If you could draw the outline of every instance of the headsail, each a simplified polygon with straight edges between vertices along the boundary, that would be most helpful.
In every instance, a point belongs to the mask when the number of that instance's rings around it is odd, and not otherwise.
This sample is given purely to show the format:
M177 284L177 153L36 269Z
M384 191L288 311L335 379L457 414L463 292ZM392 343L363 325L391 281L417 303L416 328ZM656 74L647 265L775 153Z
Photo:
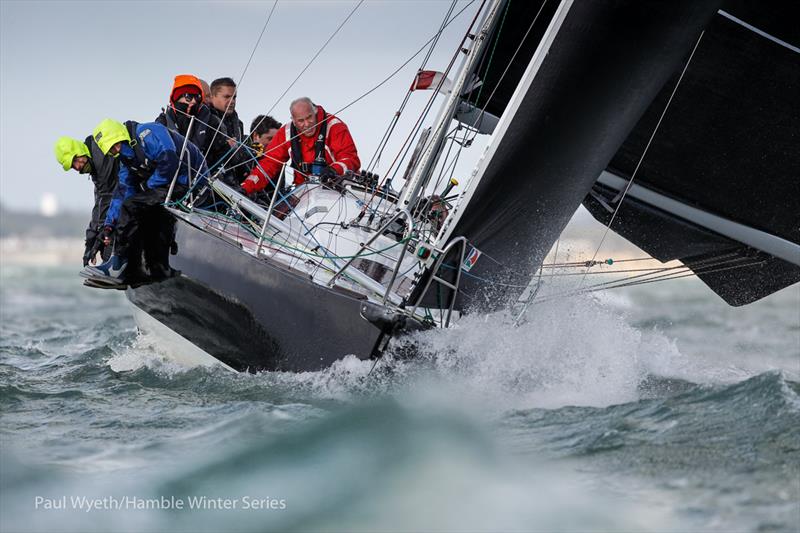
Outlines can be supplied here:
M800 4L791 1L749 2L725 2L707 28L649 148L642 159L646 145L680 76L676 71L619 150L583 204L600 221L608 225L614 210L618 211L611 228L661 261L678 259L688 266L713 290L733 306L747 304L800 280L800 107L797 102L800 86ZM634 182L623 202L617 205L634 171Z
M440 242L446 242L452 236L463 235L482 255L462 280L459 305L479 304L502 305L505 297L516 295L522 290L595 181L655 97L695 43L701 31L719 7L719 1L646 3L635 1L597 2L561 2L554 10L545 9L546 28L539 38L536 27L545 22L532 24L538 9L521 2L512 2L502 24L495 25L495 42L487 46L487 54L520 50L506 76L487 73L477 104L502 115L470 186L440 234ZM530 27L536 44L522 41Z

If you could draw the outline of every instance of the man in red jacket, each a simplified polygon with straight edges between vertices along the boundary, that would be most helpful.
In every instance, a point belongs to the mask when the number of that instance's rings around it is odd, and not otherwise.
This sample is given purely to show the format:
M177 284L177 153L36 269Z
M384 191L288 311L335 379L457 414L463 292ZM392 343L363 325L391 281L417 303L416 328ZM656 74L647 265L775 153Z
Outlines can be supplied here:
M307 96L291 102L290 109L292 120L279 130L268 146L264 155L241 185L247 195L265 189L268 182L273 183L285 162L290 161L294 171L294 183L299 185L305 181L307 176L319 176L323 182L329 179L334 180L349 170L357 173L360 167L360 162L354 142L346 125L334 115L327 114L321 106L316 106Z

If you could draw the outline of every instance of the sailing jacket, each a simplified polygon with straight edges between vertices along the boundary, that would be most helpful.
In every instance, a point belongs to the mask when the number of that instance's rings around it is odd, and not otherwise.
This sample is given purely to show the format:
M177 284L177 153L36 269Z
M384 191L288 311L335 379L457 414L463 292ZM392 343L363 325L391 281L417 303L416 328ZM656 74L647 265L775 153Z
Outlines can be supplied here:
M316 155L315 144L322 131L324 135L324 156L327 163L338 175L342 175L348 170L355 172L360 169L360 162L355 144L346 124L333 115L328 115L321 106L317 106L317 125L312 136L297 135L291 120L279 130L267 148L265 154L251 172L246 181L254 182L254 191L265 189L268 181L277 176L285 162L291 160L295 173L294 184L302 184L305 180L304 168L300 168L302 163L309 164L314 161ZM301 153L297 154L297 147Z
M137 143L123 142L119 157L119 181L105 219L105 226L115 226L118 220L122 203L139 192L160 188L167 188L178 170L177 184L189 185L187 157L191 163L193 176L205 176L207 171L202 152L191 142L186 143L187 154L179 161L180 152L185 140L183 136L157 123L137 123L128 121L125 125L132 132L131 139Z
M195 118L189 140L205 153L207 153L209 144L214 136L214 131L212 128L212 115L210 109L205 104L201 104L196 113L193 113ZM166 110L162 110L162 112L154 121L165 126L169 129L176 131L185 137L187 132L191 117L176 111L171 104ZM218 134L213 144L217 145L221 142L227 147L223 136Z
M93 244L105 220L115 190L117 186L119 164L117 159L109 155L104 155L90 134L84 142L89 150L91 165L90 175L94 185L94 194L95 200L90 222L86 230L86 241L87 245Z
M213 146L209 153L207 160L210 167L214 170L223 163L226 169L222 176L223 181L231 185L236 185L249 174L251 168L255 165L256 161L253 154L246 145L231 148L226 140L233 139L241 144L245 139L243 124L235 111L229 111L227 115L211 106L212 125L219 130Z

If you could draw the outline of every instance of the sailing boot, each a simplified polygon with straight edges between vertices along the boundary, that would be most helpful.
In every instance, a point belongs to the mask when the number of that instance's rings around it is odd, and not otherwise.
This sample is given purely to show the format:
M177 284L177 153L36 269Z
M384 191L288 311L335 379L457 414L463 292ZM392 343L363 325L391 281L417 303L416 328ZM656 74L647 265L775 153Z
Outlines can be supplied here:
M127 261L116 255L112 255L109 260L99 265L86 267L81 274L85 277L95 278L104 282L109 283L120 284L124 283L123 276L127 266ZM88 276L83 274L89 274Z

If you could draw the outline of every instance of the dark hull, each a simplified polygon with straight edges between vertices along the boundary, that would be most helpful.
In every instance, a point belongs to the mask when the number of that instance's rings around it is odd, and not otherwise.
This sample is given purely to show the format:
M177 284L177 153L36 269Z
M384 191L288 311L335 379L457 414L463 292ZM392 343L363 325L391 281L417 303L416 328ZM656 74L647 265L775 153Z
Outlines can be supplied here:
M381 330L361 316L363 300L353 295L322 287L311 282L308 277L264 259L258 259L240 250L239 245L204 231L183 219L177 218L177 238L179 253L171 258L171 266L181 271L181 275L165 281L127 290L126 295L134 305L217 359L238 370L318 371L350 353L364 360L372 356L381 338Z

